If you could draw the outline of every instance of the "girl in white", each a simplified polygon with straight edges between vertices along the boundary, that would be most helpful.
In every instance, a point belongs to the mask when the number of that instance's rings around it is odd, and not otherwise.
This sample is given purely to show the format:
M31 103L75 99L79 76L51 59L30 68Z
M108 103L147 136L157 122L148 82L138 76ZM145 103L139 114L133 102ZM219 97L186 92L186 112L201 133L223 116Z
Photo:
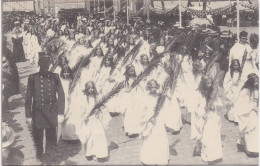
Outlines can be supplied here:
M78 118L81 119L79 128L77 131L78 134L83 147L85 156L89 159L96 159L99 161L105 160L108 156L108 143L106 134L105 130L108 126L109 120L110 120L110 116L108 112L107 112L105 108L101 110L95 110L94 114L90 115L90 113L92 109L95 105L98 100L98 95L95 86L93 82L87 82L85 88L84 95L84 99L81 103L82 116Z
M258 107L259 99L259 78L256 74L252 73L253 74L249 74L248 79L242 88L238 99L234 107L234 108L237 112L239 129L240 134L239 132L240 137L238 141L238 147L242 147L246 154L250 157L257 157L259 153L258 144L259 146L259 138L258 136L259 132L258 115L259 105Z
M243 84L243 82L240 77L242 73L239 61L237 59L233 59L231 63L230 70L226 75L224 79L224 83L223 85L224 89L224 93L226 97L227 101L226 104L226 108L228 112L227 115L228 120L233 122L237 122L236 110L234 110L234 104L236 101L238 97Z
M158 93L159 85L156 80L150 80L147 84L147 92L143 94L146 100L142 100L142 104L140 104L141 112L143 113L140 121L143 126L143 129L140 135L142 139L142 143L140 151L140 159L143 164L150 165L167 165L170 158L168 140L167 134L165 129L163 117L160 111L157 117L153 117L154 115L154 109L156 105L158 97Z
M211 99L211 95L213 90L213 80L209 77L203 77L200 84L199 88L196 94L194 94L194 107L193 105L194 110L192 115L191 130L191 134L193 139L197 140L197 143L193 153L193 157L194 156L200 155L204 162L213 163L218 162L222 160L222 146L220 130L221 127L220 122L220 113L215 108L214 104L214 100Z

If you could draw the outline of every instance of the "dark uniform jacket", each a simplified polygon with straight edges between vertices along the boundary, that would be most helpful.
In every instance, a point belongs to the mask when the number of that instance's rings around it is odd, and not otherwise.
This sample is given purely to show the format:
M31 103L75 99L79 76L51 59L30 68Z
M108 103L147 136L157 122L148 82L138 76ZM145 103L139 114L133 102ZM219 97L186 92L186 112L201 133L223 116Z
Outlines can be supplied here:
M29 76L25 101L25 110L27 118L32 118L33 124L37 129L40 129L57 127L58 123L58 114L60 115L64 114L65 98L63 88L58 74L48 72L45 74L39 72Z

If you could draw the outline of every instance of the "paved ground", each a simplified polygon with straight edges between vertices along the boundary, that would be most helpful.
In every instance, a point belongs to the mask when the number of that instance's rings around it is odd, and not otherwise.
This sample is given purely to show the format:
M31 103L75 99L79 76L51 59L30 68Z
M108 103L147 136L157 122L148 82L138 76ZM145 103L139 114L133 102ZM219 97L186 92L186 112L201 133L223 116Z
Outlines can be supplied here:
M120 148L110 152L110 158L108 162L103 163L99 163L95 161L87 161L84 156L80 143L70 144L60 140L58 144L58 152L55 164L78 165L121 165L125 163L133 165L140 165L139 153L141 142L141 140L137 138L130 141L128 137L125 136L122 130L123 120L123 116L112 118L108 133L110 134L112 140L118 144ZM35 158L35 148L30 131L25 122L24 97L26 91L26 87L28 75L36 71L34 66L30 66L29 62L17 63L19 69L21 94L11 97L9 101L11 108L8 112L3 112L3 121L8 123L14 130L16 135L15 143L12 146L19 149L24 153L25 159L24 164L29 165L36 165L40 164ZM222 122L222 127L221 131L222 135L223 151L223 161L221 165L231 164L232 165L256 165L258 162L258 158L249 158L243 153L237 153L236 142L238 135L238 127L224 119L224 113L223 111ZM192 152L196 142L190 140L190 126L185 123L179 135L172 135L168 132L168 137L170 145L175 144L174 148L177 150L178 156L171 156L169 164L172 165L189 165L187 164L206 165L202 162L200 157L192 157Z

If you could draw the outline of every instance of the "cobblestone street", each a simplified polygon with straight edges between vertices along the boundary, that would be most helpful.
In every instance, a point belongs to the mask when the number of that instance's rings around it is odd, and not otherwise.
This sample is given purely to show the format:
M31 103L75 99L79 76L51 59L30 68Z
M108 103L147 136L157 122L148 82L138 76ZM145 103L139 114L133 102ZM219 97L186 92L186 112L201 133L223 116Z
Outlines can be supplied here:
M84 157L83 150L80 143L69 144L60 139L58 143L58 152L55 165L61 164L68 165L122 165L122 163L128 163L134 165L140 165L139 153L141 141L138 137L132 140L125 136L122 129L123 123L123 116L120 116L112 118L108 131L112 141L118 144L119 148L110 152L110 160L104 163L99 163L95 161L89 161ZM19 72L20 82L20 88L21 94L13 96L9 99L9 104L11 108L8 112L3 112L3 121L5 122L14 129L16 135L16 139L12 146L19 149L24 153L25 158L24 165L35 165L42 164L36 160L35 153L35 148L30 130L25 121L24 98L26 90L28 75L36 72L36 68L30 65L29 62L17 63ZM258 158L248 158L245 153L237 152L236 142L238 137L238 127L235 125L227 121L224 117L224 111L222 111L222 129L221 131L223 147L223 162L217 165L224 165L228 164L233 165L258 165ZM172 156L168 165L206 165L202 161L200 157L193 157L192 155L195 144L195 141L190 140L190 125L186 124L185 123L179 134L175 135L168 133L169 144L175 148L177 152L177 156ZM220 107L219 109L224 109Z

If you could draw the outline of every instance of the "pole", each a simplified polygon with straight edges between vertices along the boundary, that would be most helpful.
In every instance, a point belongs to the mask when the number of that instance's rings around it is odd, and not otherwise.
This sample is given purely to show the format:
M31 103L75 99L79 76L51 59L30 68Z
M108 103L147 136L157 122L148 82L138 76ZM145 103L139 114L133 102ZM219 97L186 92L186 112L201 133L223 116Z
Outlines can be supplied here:
M150 5L149 0L147 0L147 7L146 5L147 11L147 20L150 20L150 16L149 7Z
M95 8L96 10L96 5L95 0L94 1L94 12L96 11Z
M239 9L239 0L237 0L237 41L239 44L239 30L240 22Z
M129 25L129 10L128 12L129 1L127 0L126 8L127 16L127 25Z
M116 7L115 0L113 2L113 6L114 14L113 12L114 16L114 23L115 21L115 15L116 17L115 11L116 13Z
M98 1L98 13L100 10L100 6L99 8L100 5L99 0Z
M182 19L181 6L181 0L179 0L179 18L180 26L178 27L182 27Z
M106 17L106 9L105 0L104 1L104 17Z

